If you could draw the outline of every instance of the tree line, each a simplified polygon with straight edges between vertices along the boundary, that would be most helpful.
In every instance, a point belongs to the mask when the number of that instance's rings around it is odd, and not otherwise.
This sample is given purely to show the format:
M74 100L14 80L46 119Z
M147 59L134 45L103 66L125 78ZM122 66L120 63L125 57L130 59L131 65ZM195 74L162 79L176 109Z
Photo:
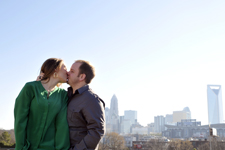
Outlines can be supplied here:
M141 145L141 149L146 150L210 150L210 146L212 150L225 150L225 139L217 137L211 137L211 140L209 141L206 140L202 141L190 141L186 140L186 141L178 139L171 139L170 141L166 142L162 139L152 139L148 141L139 141L133 142L132 147L126 147L124 138L120 135L117 133L112 132L110 133L106 133L99 146L99 150L138 150L137 143L142 143Z
M210 146L212 150L225 150L225 138L211 137L211 142L207 141L185 141L177 139L173 139L168 142L166 142L161 139L152 139L148 141L142 142L142 149L155 150L210 150ZM132 147L126 147L125 141L124 137L120 135L117 133L112 132L110 133L106 133L99 145L99 150L137 150L137 146L136 148L134 143L133 145L132 143ZM0 130L0 148L2 144L4 146L10 146L8 147L15 145L15 141L14 130L10 130L8 131L4 130Z

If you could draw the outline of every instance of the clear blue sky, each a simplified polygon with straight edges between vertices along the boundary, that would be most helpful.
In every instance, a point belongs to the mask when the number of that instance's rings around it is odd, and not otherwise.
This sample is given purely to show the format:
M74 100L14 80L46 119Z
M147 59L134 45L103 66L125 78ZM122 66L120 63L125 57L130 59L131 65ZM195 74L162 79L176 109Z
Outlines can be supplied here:
M119 114L123 116L124 110L138 110L138 120L143 126L154 121L154 116L170 114L174 111L181 110L188 105L192 113L192 118L207 124L208 120L207 107L207 84L222 84L223 98L225 94L225 19L225 0L217 1L201 0L197 1L163 0L125 0L121 1L117 0L109 1L98 0L90 1L42 1L25 1L0 1L0 55L1 81L0 92L1 96L0 103L0 128L9 129L13 128L13 111L15 99L25 83L36 79L42 64L47 58L54 57L65 59L68 70L75 59L84 59L89 61L96 67L96 77L90 86L106 102L106 106L110 107L110 99L115 93L119 101Z

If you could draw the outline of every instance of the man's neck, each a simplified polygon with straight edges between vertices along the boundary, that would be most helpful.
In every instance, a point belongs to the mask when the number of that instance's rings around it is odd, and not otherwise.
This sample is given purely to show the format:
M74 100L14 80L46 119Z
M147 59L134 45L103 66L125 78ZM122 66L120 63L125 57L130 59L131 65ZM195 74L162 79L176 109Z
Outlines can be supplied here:
M81 82L83 83L79 83L75 85L71 86L73 90L73 94L74 94L76 90L86 85L86 83Z

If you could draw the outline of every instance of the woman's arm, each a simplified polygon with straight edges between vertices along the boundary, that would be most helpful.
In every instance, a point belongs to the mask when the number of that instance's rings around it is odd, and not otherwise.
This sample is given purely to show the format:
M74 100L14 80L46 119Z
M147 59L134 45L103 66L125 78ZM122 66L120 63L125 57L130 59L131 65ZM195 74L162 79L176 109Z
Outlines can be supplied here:
M16 150L21 150L26 144L26 130L28 118L30 106L31 101L33 98L32 86L28 83L27 82L21 91L16 99L14 110L14 117L15 121L14 124L14 128L16 143Z
M67 119L67 102L68 98L67 93L66 91L63 91L62 102L62 106L60 111L56 117L56 126L55 143L55 149L58 150L68 150L70 146L69 133L69 129Z

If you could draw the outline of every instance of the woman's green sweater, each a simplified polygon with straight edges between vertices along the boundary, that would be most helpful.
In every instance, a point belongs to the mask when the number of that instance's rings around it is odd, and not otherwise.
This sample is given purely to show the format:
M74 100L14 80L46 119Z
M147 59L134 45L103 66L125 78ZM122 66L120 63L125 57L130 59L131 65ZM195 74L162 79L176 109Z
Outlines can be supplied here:
M66 90L56 87L48 96L48 92L45 90L40 81L30 82L26 83L16 99L14 111L15 122L14 126L16 142L16 150L28 150L26 149L35 150L53 150L57 149L61 150L65 150L69 149L70 145L69 138L69 132L67 120L67 101L68 99Z

